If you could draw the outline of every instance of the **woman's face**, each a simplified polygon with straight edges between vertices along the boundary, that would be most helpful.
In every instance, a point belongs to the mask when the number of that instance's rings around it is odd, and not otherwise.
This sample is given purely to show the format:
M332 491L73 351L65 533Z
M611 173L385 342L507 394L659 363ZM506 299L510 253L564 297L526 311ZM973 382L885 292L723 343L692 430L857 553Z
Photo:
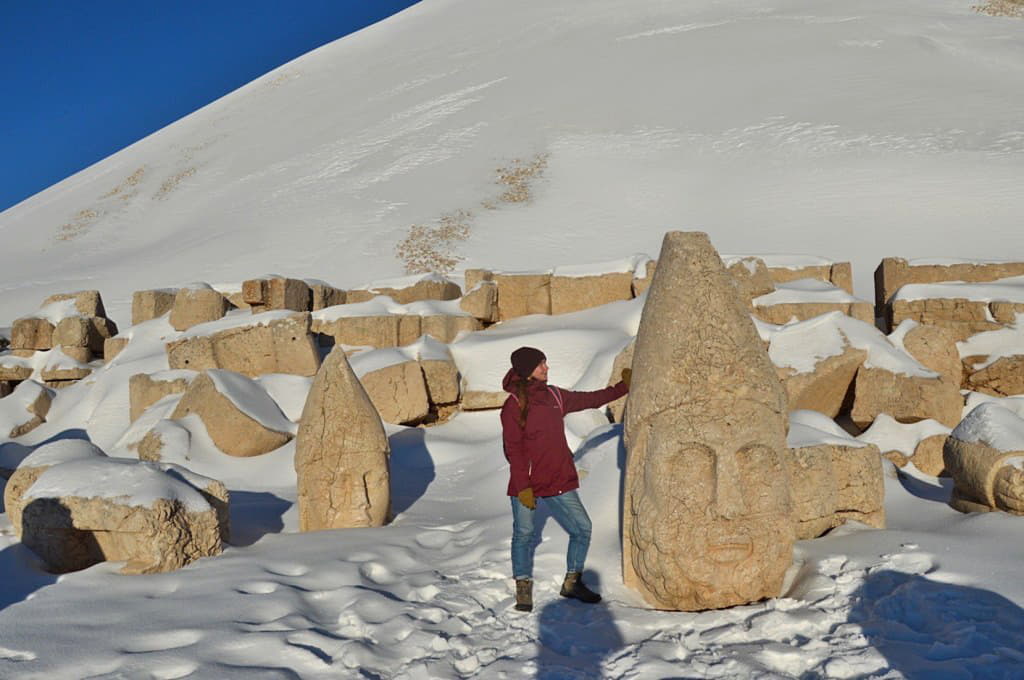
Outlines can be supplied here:
M542 381L546 381L548 377L548 366L546 360L543 360L534 370L530 377L534 379Z

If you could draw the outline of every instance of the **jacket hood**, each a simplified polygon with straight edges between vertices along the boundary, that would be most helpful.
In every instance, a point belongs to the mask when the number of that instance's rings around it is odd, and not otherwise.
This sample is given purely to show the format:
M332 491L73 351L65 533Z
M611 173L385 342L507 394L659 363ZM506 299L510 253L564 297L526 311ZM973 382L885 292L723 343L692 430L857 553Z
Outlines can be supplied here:
M520 378L513 368L510 368L502 380L502 388L507 392L511 394L515 394ZM547 382L532 379L530 385L531 389L536 389L536 387L545 385Z

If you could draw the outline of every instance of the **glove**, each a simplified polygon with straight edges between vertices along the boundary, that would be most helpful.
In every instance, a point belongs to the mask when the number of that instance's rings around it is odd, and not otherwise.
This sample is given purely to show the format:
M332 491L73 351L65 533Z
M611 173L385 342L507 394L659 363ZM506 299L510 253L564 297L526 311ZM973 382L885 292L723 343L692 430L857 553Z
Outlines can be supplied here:
M621 380L626 386L628 391L630 387L632 372L631 368L626 368L622 370L621 376Z
M531 510L536 509L536 500L531 487L527 487L518 493L517 497L521 504Z

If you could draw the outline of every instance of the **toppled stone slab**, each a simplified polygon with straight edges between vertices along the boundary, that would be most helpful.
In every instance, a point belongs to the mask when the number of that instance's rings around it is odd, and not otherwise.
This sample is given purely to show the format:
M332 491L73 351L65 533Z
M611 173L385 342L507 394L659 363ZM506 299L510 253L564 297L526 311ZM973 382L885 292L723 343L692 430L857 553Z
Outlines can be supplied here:
M420 333L432 337L442 343L451 343L462 332L471 332L482 330L483 326L479 320L472 316L444 315L426 315L420 317L421 323Z
M295 311L310 311L312 304L312 293L308 284L302 280L283 277L267 277L243 281L243 299L254 313L260 313L265 311L289 309Z
M969 375L966 382L967 389L995 396L1008 396L1024 394L1024 356L1020 354L1000 357L980 370L976 370Z
M758 318L773 324L785 324L793 320L802 321L827 313L837 311L872 325L874 324L874 311L870 304L831 284L814 279L802 279L778 284L776 291L753 299L753 311Z
M342 316L328 320L314 317L311 328L316 333L331 336L336 344L352 347L368 347L379 348L404 346L413 342L421 335L422 327L421 317L417 315L392 314L365 316Z
M203 370L219 368L238 372L253 377L267 373L285 373L308 376L314 375L319 367L319 351L310 332L310 317L308 313L286 314L280 311L246 317L245 324L214 331L207 335L187 335L166 345L169 367L173 369Z
M14 388L12 392L0 401L0 432L12 439L23 435L31 431L43 423L49 411L54 394L52 390L32 380L26 380Z
M1024 262L988 262L911 260L895 257L884 258L874 273L876 298L876 305L880 311L892 298L901 287L910 284L928 284L951 281L974 282L989 282L1011 277L1024 275Z
M130 337L120 335L109 338L105 338L103 346L103 354L104 362L108 363L118 356L127 346L130 341Z
M347 303L347 298L346 291L341 289L336 288L324 282L315 280L307 280L306 282L310 289L312 310L316 311L330 307Z
M113 321L100 317L74 316L65 318L59 321L55 327L52 336L53 345L65 348L85 348L96 354L103 354L105 340L117 334L117 328Z
M1019 468L1024 456L1024 420L1012 411L996 403L988 402L974 408L952 432L944 447L944 463L955 483L950 505L961 512L983 512L997 510L1024 516L1024 470Z
M170 314L170 322L173 328L179 331L184 331L194 326L223 318L227 312L229 304L226 297L205 283L196 283L178 290Z
M660 609L693 610L727 607L778 595L791 560L795 532L787 475L786 397L744 302L705 233L668 232L665 237L636 338L632 383L625 419L627 455L623 517L623 572L626 585L638 591L650 605Z
M869 352L846 345L841 354L825 357L818 361L810 372L799 373L792 369L782 368L778 369L779 376L785 385L791 410L808 409L818 411L834 419L838 415L846 399L858 371L866 360Z
M572 276L555 274L550 279L550 314L561 314L582 310L621 300L627 300L633 297L632 289L633 271L589 275Z
M78 314L87 317L107 317L103 303L99 290L85 290L81 291L51 295L44 300L42 306L44 308L52 304L67 301L71 301Z
M258 384L241 374L230 371L210 369L198 375L191 381L171 416L172 420L180 420L194 413L201 419L210 437L219 450L231 456L242 457L258 456L278 448L292 439L292 425L273 401Z
M46 363L40 371L40 377L48 386L61 388L70 382L78 381L92 374L93 369L60 347L49 353Z
M196 371L172 370L149 374L134 374L129 381L130 422L135 422L147 408L167 396L174 394L183 394L197 374Z
M885 309L889 327L893 328L908 320L924 325L944 328L951 332L957 341L961 341L975 334L998 329L1002 326L989 317L989 304L984 301L976 301L963 298L934 298L932 299L896 299Z
M436 406L455 404L460 400L460 375L456 365L451 359L419 359L423 374L430 403Z
M893 339L911 356L927 368L938 373L953 384L960 385L963 377L963 368L957 346L956 336L948 329L936 326L922 325L906 320L893 332Z
M379 414L351 368L342 348L335 347L324 362L315 378L304 408L296 440L295 467L298 480L299 527L302 532L336 528L382 526L390 517L389 445Z
M481 281L476 287L469 289L460 302L460 309L483 323L493 323L498 321L498 286L492 281Z
M48 350L53 348L53 334L55 327L49 320L41 318L26 317L17 319L13 322L11 330L11 348L29 350Z
M850 416L854 423L862 429L867 427L882 413L888 414L900 422L911 423L929 419L935 420L949 427L954 427L959 423L964 403L959 386L936 374L932 377L897 373L881 368L864 366L859 369L855 380L853 405Z
M498 287L498 316L501 321L532 314L543 314L548 315L552 313L551 300L551 273L545 273L493 273L493 279Z
M414 424L426 418L430 411L430 406L424 377L418 361L412 360L390 365L363 374L359 379L375 408L384 422L399 424Z
M177 293L177 289L153 289L134 291L132 301L132 326L160 317L169 312L173 308Z

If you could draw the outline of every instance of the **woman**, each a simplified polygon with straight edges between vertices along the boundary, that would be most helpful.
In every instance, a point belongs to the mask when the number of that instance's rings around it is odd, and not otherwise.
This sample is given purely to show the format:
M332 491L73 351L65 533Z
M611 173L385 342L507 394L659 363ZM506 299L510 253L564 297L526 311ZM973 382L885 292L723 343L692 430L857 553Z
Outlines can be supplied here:
M503 379L503 388L511 394L504 403L501 414L505 455L511 468L508 488L513 514L512 562L516 588L516 610L532 611L532 589L534 514L537 498L542 499L553 516L568 531L567 571L560 595L590 603L599 602L601 598L582 583L581 576L590 541L591 521L577 494L579 479L564 432L563 417L568 413L601 406L627 394L630 370L623 371L623 381L614 386L591 392L575 392L547 385L548 367L544 353L532 347L521 347L511 354L511 368Z

